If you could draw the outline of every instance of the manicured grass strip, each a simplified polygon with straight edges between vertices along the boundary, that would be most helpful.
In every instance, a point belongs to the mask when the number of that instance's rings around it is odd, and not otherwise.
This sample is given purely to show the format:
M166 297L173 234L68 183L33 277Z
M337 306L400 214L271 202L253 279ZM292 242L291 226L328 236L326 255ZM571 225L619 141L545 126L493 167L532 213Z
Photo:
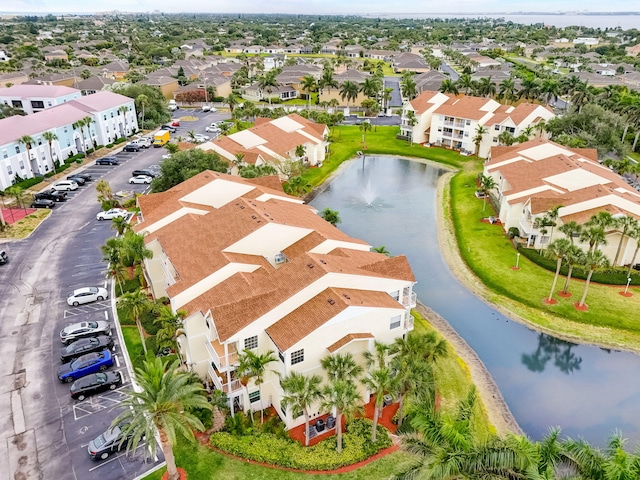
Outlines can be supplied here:
M543 328L563 335L598 343L603 342L610 345L625 345L632 348L640 349L640 323L636 320L640 306L640 290L630 289L636 293L629 299L618 294L622 287L591 284L586 301L590 309L585 312L577 311L573 304L579 300L584 289L584 281L571 280L569 291L574 295L570 298L555 297L558 302L554 305L545 305L542 301L549 293L554 273L541 268L521 256L518 270L513 270L516 260L516 251L500 226L481 223L481 218L496 214L488 204L483 212L483 202L473 196L476 189L475 178L481 167L478 161L476 168L467 168L452 179L450 191L451 199L451 213L460 254L465 262L490 290L499 295L486 294L489 300L499 304ZM561 278L557 290L561 288L565 278Z
M189 479L205 480L214 479L237 480L255 479L266 480L295 480L299 479L324 480L382 480L388 478L396 471L399 464L408 461L411 457L403 452L396 452L374 461L361 468L348 473L340 474L317 474L311 475L303 473L285 471L253 464L245 461L237 460L211 450L198 444L194 445L181 441L175 449L177 465L183 468L187 471ZM143 480L159 480L166 469L162 469L148 476Z

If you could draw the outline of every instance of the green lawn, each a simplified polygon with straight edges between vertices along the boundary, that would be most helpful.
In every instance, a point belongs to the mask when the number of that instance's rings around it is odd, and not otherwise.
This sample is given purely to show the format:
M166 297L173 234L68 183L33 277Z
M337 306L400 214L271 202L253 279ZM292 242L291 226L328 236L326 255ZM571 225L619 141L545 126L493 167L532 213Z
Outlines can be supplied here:
M586 302L589 306L588 312L578 312L572 304L579 300L584 288L584 281L572 280L569 289L573 296L567 299L557 297L557 305L547 306L542 301L549 293L553 278L553 273L537 266L520 256L520 270L515 271L510 268L516 263L516 252L500 227L480 222L480 218L495 214L489 206L482 212L482 201L475 198L475 177L481 168L479 161L474 168L469 168L454 177L450 187L452 217L455 223L455 231L461 256L467 264L490 290L485 293L485 297L549 331L573 338L581 338L589 342L603 343L614 346L624 346L640 349L640 323L636 320L640 306L640 290L636 288L634 297L626 298L618 294L622 287L591 284Z

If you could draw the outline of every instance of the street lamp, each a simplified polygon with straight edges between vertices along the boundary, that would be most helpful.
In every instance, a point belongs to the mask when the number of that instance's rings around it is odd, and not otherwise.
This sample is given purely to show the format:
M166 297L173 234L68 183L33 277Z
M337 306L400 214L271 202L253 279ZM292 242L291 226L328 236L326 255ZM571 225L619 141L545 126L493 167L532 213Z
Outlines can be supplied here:
M627 280L626 287L624 291L624 294L627 295L628 293L629 286L631 281L631 277L628 277Z

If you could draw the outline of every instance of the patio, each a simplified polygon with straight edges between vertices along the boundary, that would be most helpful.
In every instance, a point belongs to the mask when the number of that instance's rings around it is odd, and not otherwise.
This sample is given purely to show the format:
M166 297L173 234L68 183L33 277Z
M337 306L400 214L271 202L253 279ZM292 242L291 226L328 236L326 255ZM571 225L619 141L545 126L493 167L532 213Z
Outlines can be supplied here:
M389 405L383 408L382 413L378 420L379 424L387 429L390 433L395 434L397 426L391 422L400 405L396 402ZM310 426L314 425L321 418L325 424L325 429L310 439L309 446L312 446L332 436L335 432L335 428L329 429L326 428L327 419L331 414L324 414L310 419ZM290 437L304 445L305 443L305 425L303 424L288 431ZM373 420L374 405L373 398L368 403L364 405L364 413L363 417ZM345 424L343 416L343 432Z

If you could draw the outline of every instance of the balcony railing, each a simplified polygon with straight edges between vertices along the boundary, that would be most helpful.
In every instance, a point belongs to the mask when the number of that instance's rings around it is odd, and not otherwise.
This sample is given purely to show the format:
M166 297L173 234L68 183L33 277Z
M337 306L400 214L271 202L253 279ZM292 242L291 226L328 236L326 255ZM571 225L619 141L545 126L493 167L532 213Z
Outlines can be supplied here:
M404 325L404 329L407 331L412 331L414 328L414 317L410 313L406 313L405 316Z
M217 340L213 341L205 341L206 348L212 360L215 364L217 368L221 370L226 369L237 363L237 353L235 347L230 345L228 348L229 352L228 358L224 356L224 346Z
M242 388L242 384L237 380L233 380L229 383L223 383L223 378L219 376L213 366L209 365L208 369L208 373L216 389L220 390L228 394L230 394Z
M521 219L519 223L520 228L520 232L522 236L528 236L534 230L532 222L530 222L524 219Z
M409 295L404 295L403 293L402 301L402 305L406 307L413 308L416 306L417 300L417 295L414 291Z

